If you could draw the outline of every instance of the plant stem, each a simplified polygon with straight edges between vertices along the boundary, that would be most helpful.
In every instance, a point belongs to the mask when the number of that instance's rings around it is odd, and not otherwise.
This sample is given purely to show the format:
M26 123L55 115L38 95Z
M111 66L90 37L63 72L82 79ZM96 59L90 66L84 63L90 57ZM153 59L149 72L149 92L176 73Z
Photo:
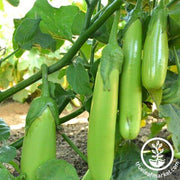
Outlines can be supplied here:
M62 135L62 136L65 140L74 150L78 155L79 153L79 155L87 164L87 158L77 147L77 145L76 147L72 141L71 141L67 135L63 134Z
M64 109L73 98L74 97L70 98L67 98L61 105L58 109L59 114L61 114Z
M92 15L98 1L99 0L92 0L92 2L91 3L87 3L87 10L85 18L84 29L85 30L90 26L91 20Z
M13 55L18 51L19 51L19 48L15 50L10 54L4 58L0 59L0 65L6 60Z
M60 124L64 123L70 120L71 119L72 119L83 113L85 111L85 107L83 105L82 107L75 111L70 114L67 115L63 117L61 117L59 123L60 121Z
M9 145L15 147L16 149L20 149L18 148L22 147L24 136L22 137L16 141Z
M48 68L46 64L42 64L41 68L42 72L42 96L47 97L51 96L50 95L48 81Z
M113 12L120 8L120 6L122 2L122 0L115 0L107 7L103 13L87 30L82 33L66 54L56 63L52 65L48 68L48 73L50 74L58 70L67 65L71 62L71 60L79 50L86 40L104 23ZM41 69L40 71L29 78L19 83L13 87L3 92L1 92L0 101L1 102L5 99L35 82L41 78Z
M90 67L89 72L91 72L92 66L94 62L94 58L95 50L97 46L96 40L94 39L93 38L91 49L90 62L91 69ZM97 11L99 12L101 7L101 0L99 0L98 3Z

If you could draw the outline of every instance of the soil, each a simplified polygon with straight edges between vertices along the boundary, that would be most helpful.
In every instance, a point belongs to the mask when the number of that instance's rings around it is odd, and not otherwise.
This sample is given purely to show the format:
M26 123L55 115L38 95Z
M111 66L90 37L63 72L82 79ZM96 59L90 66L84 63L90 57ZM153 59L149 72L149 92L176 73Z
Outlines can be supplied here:
M4 103L0 105L0 118L3 118L6 123L11 127L11 135L8 141L9 144L15 141L24 135L24 128L26 115L28 111L29 107L28 103L21 104L16 102L7 102L9 103ZM85 112L81 114L81 115L70 121L61 125L61 133L64 132L79 149L87 156L87 139L88 123L87 119L89 113ZM75 167L80 178L84 175L88 168L87 163L82 160L79 156L62 137L58 131L57 136L57 158L65 160L71 164ZM134 142L140 147L142 147L143 143L147 141L148 136L150 132L150 128L153 118L150 116L145 127L141 129L140 135L138 137ZM180 164L177 170L171 175L160 179L164 180L180 180ZM21 150L20 148L17 152L17 156L14 160L19 164L20 160ZM17 175L17 172L10 165L6 165L12 174ZM167 137L168 133L165 128L159 135L161 137ZM67 111L63 111L62 116L71 113Z

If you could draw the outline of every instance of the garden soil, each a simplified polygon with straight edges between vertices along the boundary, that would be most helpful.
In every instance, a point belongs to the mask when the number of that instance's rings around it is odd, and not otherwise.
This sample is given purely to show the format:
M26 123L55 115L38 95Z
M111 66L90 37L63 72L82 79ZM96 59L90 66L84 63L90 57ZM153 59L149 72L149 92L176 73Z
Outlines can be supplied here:
M87 120L88 116L88 112L83 113L75 119L72 120L67 123L65 123L61 126L59 131L57 135L57 158L65 160L71 164L76 168L78 175L82 178L88 168L87 163L82 160L77 154L62 137L59 132L65 133L78 148L87 156L87 142L88 122ZM8 142L9 144L15 141L24 135L24 128L26 115L29 108L29 104L25 103L23 104L15 102L7 102L0 105L0 118L3 118L6 123L11 127L11 135ZM140 134L135 142L138 146L142 147L144 141L146 141L148 136L150 132L150 125L153 120L151 117L146 121L149 122L143 129L142 127ZM180 166L172 175L165 178L160 178L163 180L180 180ZM20 148L17 152L17 156L15 160L19 165L20 160L21 150ZM13 167L7 165L7 169L8 168L12 174L17 175L17 173ZM164 129L159 136L162 137L166 137L169 133ZM71 112L65 111L62 114L62 116L69 114Z

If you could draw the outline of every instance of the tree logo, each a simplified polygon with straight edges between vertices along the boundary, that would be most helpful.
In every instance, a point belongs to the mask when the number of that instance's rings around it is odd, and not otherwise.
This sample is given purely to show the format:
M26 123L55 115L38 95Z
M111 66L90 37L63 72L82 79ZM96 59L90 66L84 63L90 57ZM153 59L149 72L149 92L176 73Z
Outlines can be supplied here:
M141 150L141 159L144 165L148 168L155 171L160 171L166 169L172 163L174 156L174 152L172 147L170 143L166 140L162 138L157 137L155 138L149 139L143 146ZM166 151L171 154L170 158L166 158L164 154L165 152ZM146 154L151 154L147 157L149 158L144 158Z

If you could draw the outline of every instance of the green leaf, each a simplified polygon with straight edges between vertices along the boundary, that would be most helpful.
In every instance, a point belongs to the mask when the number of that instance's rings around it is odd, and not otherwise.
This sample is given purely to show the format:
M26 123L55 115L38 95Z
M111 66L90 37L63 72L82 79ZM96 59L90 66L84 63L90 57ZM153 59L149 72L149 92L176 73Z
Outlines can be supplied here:
M171 78L169 83L167 83L167 80L168 76L166 79L165 83L165 87L163 91L162 103L160 104L171 104L179 102L180 98L180 74L171 73L167 74L172 76L170 76ZM175 49L174 48L174 53L176 65L178 73L180 73L180 64L178 55Z
M38 19L34 19L26 18L20 23L15 32L14 35L13 40L14 38L14 44L16 44L22 48L23 49L29 50L33 47L32 46L40 47L39 46L44 49L50 49L53 51L55 51L56 47L56 41L52 39L52 38L49 34L45 34L41 32L39 28L40 18Z
M169 14L169 31L170 35L174 37L175 36L180 35L180 23L179 19L180 15L180 2L177 3L177 4L172 7L169 11L168 16Z
M5 180L14 180L14 178L8 170L2 166L0 166L0 179Z
M7 163L14 159L16 156L16 148L11 146L4 146L0 148L0 163Z
M91 95L92 92L91 87L89 83L89 78L88 73L83 66L79 63L77 64L73 64L68 67L66 71L67 79L73 90L77 93L84 95Z
M40 18L36 19L31 19L27 18L23 20L17 28L16 32L15 30L14 38L15 42L20 46L27 46L28 42L31 41L35 33L37 32L39 24L41 19Z
M13 33L12 44L13 42L13 48L14 50L18 48L19 48L19 46L16 42L14 37L16 33L18 27L22 22L24 19L14 19L14 25L15 29ZM15 55L17 58L21 57L21 56L24 52L26 50L23 49L21 49L15 53Z
M44 163L37 168L36 174L37 180L61 180L59 179L64 180L78 180L79 178L76 171L74 167L65 161L63 160L52 159L54 160L49 160Z
M72 29L71 27L73 35L80 35L81 31L82 32L84 24L85 18L85 13L81 11L79 11L75 17L72 24Z
M162 96L162 88L155 90L149 90L149 92L152 98L156 105L157 109L159 109L159 105L161 104Z
M155 137L161 130L166 123L167 122L155 122L157 123L152 123L150 130L151 130L151 134L149 135L149 139Z
M22 90L13 95L13 100L23 103L26 99L28 96L28 91L25 89Z
M173 72L168 70L167 73L165 83L165 87L170 87L177 79L178 75L177 74Z
M10 134L10 127L3 121L4 120L0 118L0 141L5 140L7 140L9 138Z
M167 123L167 127L168 131L172 133L172 137L173 143L178 153L180 150L180 125L179 127L180 121L180 106L178 107L177 105L173 104L168 104L166 105L161 105L160 108L160 115L165 118L166 118Z
M86 59L90 59L92 48L92 43L88 41L86 43L85 42L81 48L82 53L83 52L86 58ZM96 49L97 49L97 48L96 47ZM82 56L82 55L81 54L81 56Z
M72 38L72 34L71 29L73 21L75 17L79 11L78 7L74 6L62 6L59 8L55 8L50 5L47 0L36 0L33 7L32 8L26 15L26 18L41 18L40 28L42 32L50 34L53 38L54 39L58 40L60 39L64 39L71 40Z
M17 7L19 5L20 1L18 0L7 0L11 5Z
M79 63L83 65L84 66L88 65L88 62L83 58L79 56L75 59L75 63L79 64L77 63Z
M67 104L67 102L68 104L70 100L74 98L74 95L72 91L71 90L67 91L66 91L62 88L60 84L49 82L50 92L52 98L55 99L58 107L58 109L64 109Z
M53 39L52 38L49 34L42 33L38 27L38 31L35 35L32 40L32 44L31 47L32 49L32 45L39 47L39 46L44 49L49 49L53 51L57 50L56 49L56 41Z
M145 170L149 172L153 172L153 174L157 174L157 172L153 171L152 171L149 169L148 169L142 164L140 156L140 151L136 145L132 143L127 143L125 144L119 148L119 154L115 159L114 163L113 172L112 177L113 175L113 180L122 180L120 179L127 180L157 180L157 178L153 178L145 175L138 169L138 166L136 166L136 163L139 162L140 166Z

